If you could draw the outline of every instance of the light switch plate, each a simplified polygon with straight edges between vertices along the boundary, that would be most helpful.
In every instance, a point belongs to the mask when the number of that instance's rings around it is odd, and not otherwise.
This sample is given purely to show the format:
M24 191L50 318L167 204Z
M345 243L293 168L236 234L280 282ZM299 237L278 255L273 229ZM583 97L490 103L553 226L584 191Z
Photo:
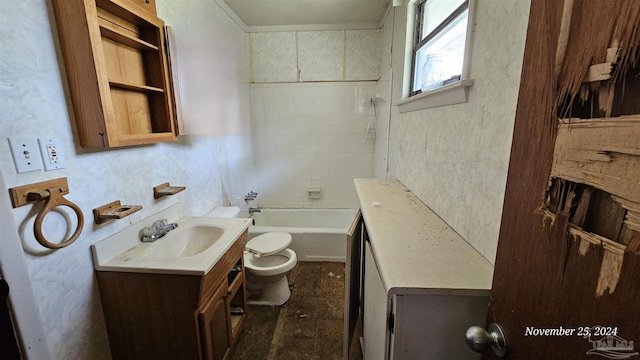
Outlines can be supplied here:
M66 168L62 156L60 153L59 148L59 141L55 138L38 138L38 141L44 165L45 171L47 171Z
M17 173L21 173L42 170L42 160L41 160L37 142L35 138L25 137L14 137L8 139L14 163Z

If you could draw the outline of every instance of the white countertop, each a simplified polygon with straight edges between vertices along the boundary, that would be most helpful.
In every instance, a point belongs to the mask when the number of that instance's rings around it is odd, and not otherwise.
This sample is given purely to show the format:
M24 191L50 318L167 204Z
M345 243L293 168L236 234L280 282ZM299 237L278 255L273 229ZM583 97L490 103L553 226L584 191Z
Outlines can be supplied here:
M182 216L182 210L180 206L174 206L160 212L145 220L133 225L122 231L100 241L91 246L94 264L94 268L99 271L109 271L150 273L197 275L205 275L231 247L239 236L248 228L251 220L243 218L230 218L196 217ZM142 256L154 242L141 242L139 233L142 228L161 218L166 218L170 222L176 222L180 225L176 230L193 225L214 226L224 228L225 234L209 248L196 255L185 257L171 258L149 257ZM162 238L156 241L166 240Z
M370 240L374 258L385 290L390 293L402 288L404 293L454 294L487 296L491 288L493 272L493 266L435 213L423 203L398 180L388 179L355 179L354 181Z

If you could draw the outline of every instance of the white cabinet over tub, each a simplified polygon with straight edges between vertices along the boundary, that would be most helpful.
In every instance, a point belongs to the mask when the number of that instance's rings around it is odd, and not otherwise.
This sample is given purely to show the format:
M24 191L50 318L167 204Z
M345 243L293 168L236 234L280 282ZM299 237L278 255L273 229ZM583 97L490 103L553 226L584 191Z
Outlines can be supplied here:
M463 340L467 327L485 323L493 270L492 265L484 258L398 180L388 179L355 179L355 184L361 207L362 218L356 235L349 239L347 261L347 289L345 307L345 359L349 357L348 349L351 341L361 341L364 358L368 360L394 359L479 359L480 355L470 350ZM354 323L360 314L363 328L362 339L352 339Z

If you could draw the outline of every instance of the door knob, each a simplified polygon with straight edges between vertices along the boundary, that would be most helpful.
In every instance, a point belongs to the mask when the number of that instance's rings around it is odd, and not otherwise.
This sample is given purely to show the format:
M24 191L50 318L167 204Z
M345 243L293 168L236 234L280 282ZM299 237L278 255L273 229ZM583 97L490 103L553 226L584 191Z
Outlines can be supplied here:
M475 352L484 352L491 348L498 357L504 357L506 353L506 342L502 328L497 323L491 323L488 328L488 331L478 326L472 326L466 331L465 340L468 346Z

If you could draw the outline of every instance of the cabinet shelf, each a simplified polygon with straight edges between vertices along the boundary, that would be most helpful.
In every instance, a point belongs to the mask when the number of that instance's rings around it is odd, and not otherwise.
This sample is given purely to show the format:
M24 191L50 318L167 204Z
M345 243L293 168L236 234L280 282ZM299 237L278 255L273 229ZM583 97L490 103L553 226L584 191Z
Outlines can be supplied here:
M125 30L120 30L118 26L104 19L100 18L98 19L100 30L101 36L130 47L138 50L145 51L157 51L159 50L158 46L132 36L125 32Z
M240 272L241 273L236 273L237 275L231 280L233 281L228 281L229 285L229 291L228 291L231 298L233 298L241 287L243 286L245 280L244 275L244 274Z
M238 326L241 326L246 315L242 314L243 315L231 315L231 330L234 338L236 337L237 331L241 328Z
M129 146L149 144L161 142L173 141L174 134L169 131L164 132L157 132L146 134L138 134L124 135L120 135L119 142L121 146Z
M113 88L119 88L123 89L143 92L158 93L164 93L164 89L156 87L149 86L143 85L138 85L126 83L115 81L109 81L109 85Z

